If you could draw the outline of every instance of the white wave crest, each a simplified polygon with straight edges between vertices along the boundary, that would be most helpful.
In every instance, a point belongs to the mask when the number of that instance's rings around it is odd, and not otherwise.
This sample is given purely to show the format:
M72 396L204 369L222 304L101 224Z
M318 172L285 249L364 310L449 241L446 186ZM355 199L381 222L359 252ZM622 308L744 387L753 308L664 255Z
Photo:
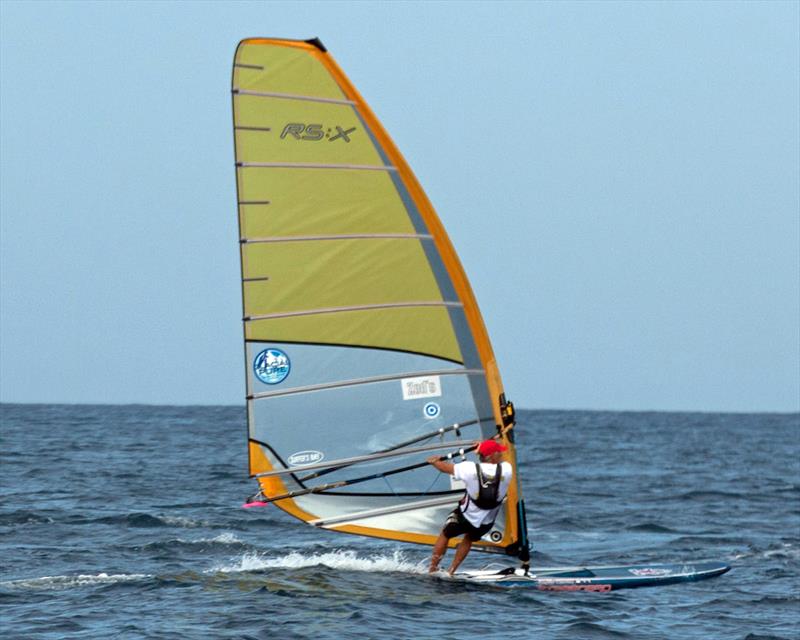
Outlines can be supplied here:
M208 542L213 542L225 544L241 544L243 541L239 539L236 535L230 532L224 532L208 540Z
M210 543L225 544L246 544L234 534L230 532L225 532L211 538L188 539L178 538L177 541L184 544L206 544Z
M274 556L261 553L245 553L233 564L216 566L205 573L226 573L247 572L278 568L289 569L297 569L322 565L329 568L347 571L382 572L397 572L421 574L428 572L424 562L413 562L406 560L401 551L396 551L390 555L381 555L377 554L361 558L353 550L335 550L327 553L305 554L294 551L286 555Z
M46 576L35 578L6 581L0 582L1 587L13 589L33 589L46 590L65 589L102 584L109 584L139 580L153 577L147 574L114 574L101 573L97 574L86 574L55 576Z
M180 516L173 516L163 515L158 518L165 523L173 526L185 528L193 528L206 527L210 526L210 523L203 521Z

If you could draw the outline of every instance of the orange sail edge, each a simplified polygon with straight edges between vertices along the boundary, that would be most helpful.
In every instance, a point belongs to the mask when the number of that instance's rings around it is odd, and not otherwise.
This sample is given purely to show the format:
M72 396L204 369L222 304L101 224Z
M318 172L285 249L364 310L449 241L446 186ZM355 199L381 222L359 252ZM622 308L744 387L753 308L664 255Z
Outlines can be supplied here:
M250 471L251 476L273 470L275 469L259 445L253 442L249 442L249 449ZM271 498L288 493L288 489L280 476L257 477L261 491L265 497ZM319 517L300 508L294 500L288 498L273 503L282 510L296 518L306 522Z
M323 63L335 79L348 99L352 100L367 125L398 172L422 218L428 228L463 307L485 374L495 422L498 427L501 442L509 449L502 458L514 464L516 476L517 471L515 447L513 441L514 420L504 429L504 418L501 400L504 396L504 387L486 326L473 290L467 277L466 272L444 227L425 191L397 146L370 107L331 55L326 52L313 51L313 55ZM520 531L522 525L516 503L522 499L518 476L509 488L505 528L506 533L500 546L527 543L527 532ZM507 540L510 535L514 540Z
M444 227L427 195L403 155L370 107L330 54L315 50L314 54L324 64L347 97L354 102L360 114L397 170L423 220L428 228L457 294L463 305L464 312L484 370L496 425L503 425L503 419L500 399L504 393L502 381L488 333L475 296L462 264Z
M495 368L492 376L487 369L487 380L499 381L499 374L496 370L495 359L485 326L476 299L466 276L465 272L446 231L433 206L409 165L388 133L370 107L329 53L315 52L339 85L347 98L354 102L361 116L398 172L422 218L429 230L458 296L464 306L464 311L482 363L485 368ZM490 389L493 397L498 399L501 389ZM499 418L499 406L495 408L496 418Z

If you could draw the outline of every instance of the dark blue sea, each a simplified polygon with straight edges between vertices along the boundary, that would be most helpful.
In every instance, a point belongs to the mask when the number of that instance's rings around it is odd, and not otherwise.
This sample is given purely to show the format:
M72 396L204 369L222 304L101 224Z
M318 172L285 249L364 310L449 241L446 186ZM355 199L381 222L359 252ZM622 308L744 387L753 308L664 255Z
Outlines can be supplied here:
M516 433L535 565L616 564L726 560L733 571L710 581L608 593L565 593L470 585L426 576L427 548L315 530L273 507L245 510L239 506L255 485L247 477L245 408L236 407L81 406L3 404L0 450L0 634L5 638L244 638L359 638L555 638L784 639L800 637L800 425L799 415L522 411ZM464 567L478 568L497 557L472 553Z

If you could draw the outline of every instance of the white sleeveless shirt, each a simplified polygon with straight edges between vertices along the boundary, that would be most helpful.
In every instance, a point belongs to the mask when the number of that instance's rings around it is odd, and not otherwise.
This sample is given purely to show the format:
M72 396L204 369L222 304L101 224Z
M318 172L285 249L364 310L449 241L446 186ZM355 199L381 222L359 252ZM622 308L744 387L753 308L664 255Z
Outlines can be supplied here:
M455 464L453 476L456 480L460 480L465 484L468 495L474 499L479 495L479 483L475 463L468 461ZM463 504L460 508L467 521L476 528L494 521L499 511L500 506L490 510L480 509L473 500L469 500L465 511ZM510 463L502 461L502 476L498 492L498 500L505 498L513 475L513 469ZM496 465L491 463L480 463L482 472L486 477L493 478L496 472Z

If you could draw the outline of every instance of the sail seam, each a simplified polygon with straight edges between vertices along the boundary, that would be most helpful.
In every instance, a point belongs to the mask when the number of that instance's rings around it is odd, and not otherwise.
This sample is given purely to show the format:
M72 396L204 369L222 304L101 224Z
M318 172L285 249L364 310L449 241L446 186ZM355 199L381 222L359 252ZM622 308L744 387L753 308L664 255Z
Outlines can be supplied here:
M432 307L436 306L453 307L461 307L463 303L456 301L414 301L412 302L402 302L359 305L323 308L266 314L249 316L243 318L244 322L282 318L344 312L382 309L391 308L422 307Z
M256 238L243 238L239 241L244 244L302 241L333 240L370 239L423 239L428 240L433 238L430 234L379 233L368 234L364 233L361 234L342 234L320 235L290 236L280 236ZM256 204L254 203L239 203L242 204ZM262 204L270 204L266 202Z
M275 391L255 393L247 396L247 400L253 400L329 389L398 380L406 378L439 375L481 375L485 374L485 369L444 369L440 370L416 371L398 374L375 376L297 387L290 389Z
M387 351L414 355L446 361L459 365L464 365L463 361L453 359L438 354L393 347L366 344L362 344L355 342L345 342L298 340L288 340L284 338L245 338L245 343L257 344L274 343L279 343L297 345L304 345L328 347L337 347L354 348ZM261 278L243 278L244 282L255 280L260 280L269 279L269 277Z
M299 163L283 162L237 162L236 166L240 168L287 168L310 169L328 169L351 170L397 171L396 167L388 165L369 165L347 164L311 163L297 162Z
M265 67L260 65L241 63L237 63L235 62L233 67L252 69L260 70L264 70Z
M316 526L323 526L383 515L386 515L430 507L440 506L457 503L456 495L450 497L416 502L400 505L363 511L345 515L313 520L308 520L309 524Z
M325 103L347 105L355 105L354 101L343 99L328 98L322 97L297 94L292 94L276 92L260 92L233 87L232 92L235 95L245 95L259 97L289 99Z

